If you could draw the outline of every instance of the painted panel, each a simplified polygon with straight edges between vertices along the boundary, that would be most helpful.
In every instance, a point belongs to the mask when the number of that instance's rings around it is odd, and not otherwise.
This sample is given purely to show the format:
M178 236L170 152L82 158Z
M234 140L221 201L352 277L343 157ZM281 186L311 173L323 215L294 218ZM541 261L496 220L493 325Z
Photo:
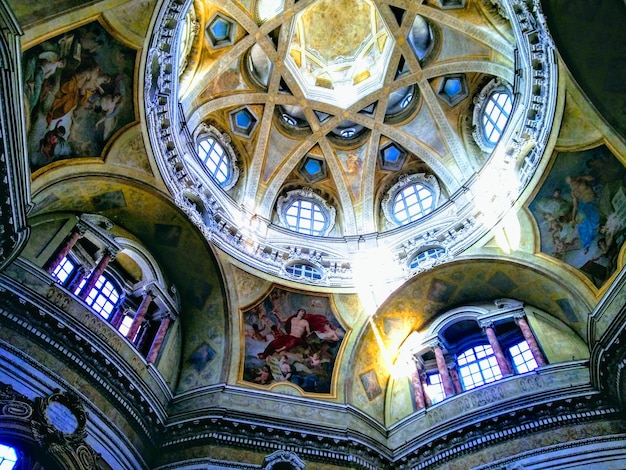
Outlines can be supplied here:
M116 131L134 120L133 93L133 81L136 52L115 39L96 21L41 43L24 53L24 87L28 134L28 144L31 172L56 160L77 157L98 157L109 139Z
M339 323L328 296L312 295L282 289L276 287L255 306L242 312L242 317L245 354L242 375L244 381L259 385L268 386L281 383L290 383L297 386L305 392L329 394L336 360L346 331Z
M542 252L555 257L580 270L593 282L596 287L600 287L615 271L620 248L626 238L626 171L623 165L614 157L605 145L591 150L576 152L559 153L543 185L530 205L530 209L536 220L539 228Z

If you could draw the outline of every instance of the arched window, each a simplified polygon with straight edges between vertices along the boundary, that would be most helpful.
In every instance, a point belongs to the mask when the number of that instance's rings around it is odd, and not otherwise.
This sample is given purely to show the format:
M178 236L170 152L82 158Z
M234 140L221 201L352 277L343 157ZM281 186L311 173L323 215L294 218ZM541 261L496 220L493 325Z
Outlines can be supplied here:
M118 289L109 277L105 275L101 275L98 279L94 287L92 288L85 301L94 311L98 313L106 319L109 319L120 299L120 292ZM77 289L75 293L78 294L86 282L86 280L83 280Z
M499 79L494 79L487 84L474 99L473 124L474 128L473 135L476 142L483 152L491 152L500 139L503 133L513 111L513 95L511 87L506 83Z
M428 187L420 183L414 183L404 188L396 194L393 203L393 215L395 219L400 225L404 225L413 221L421 218L430 213L434 208L434 195L432 190Z
M326 219L320 205L313 201L302 199L297 199L290 204L286 211L285 216L287 224L290 229L301 233L313 235L320 235L324 233L326 226Z
M392 186L386 194L381 204L385 217L392 225L399 226L405 225L422 218L434 211L437 206L440 191L438 183L434 176L421 173L409 175L402 175L396 184Z
M12 447L4 444L0 444L0 470L11 470L17 465L18 458L16 450Z
M302 188L302 189L290 191L284 196L280 197L277 203L277 208L279 217L283 225L287 228L296 232L308 235L322 236L327 235L334 225L335 217L335 209L331 206L321 197L315 193L309 188Z
M419 267L428 267L433 265L437 260L446 257L446 249L442 247L434 247L418 252L411 260L408 266L412 269Z
M230 136L226 133L222 133L214 127L203 123L194 131L193 138L197 158L190 158L187 156L188 161L199 178L215 182L225 190L231 189L237 183L239 176L239 170L235 153L230 144L231 140ZM205 178L206 174L210 178Z
M229 157L227 153L220 143L214 137L209 137L199 141L197 148L198 155L203 164L206 166L208 173L216 179L220 185L224 185L231 177L231 173L229 165Z
M482 114L482 126L486 141L495 146L499 140L509 119L512 109L512 99L510 93L505 90L499 90L492 93L489 97L488 101Z
M314 280L320 280L322 277L322 272L317 268L311 265L303 263L295 263L285 267L285 271L295 278L304 278Z
M480 345L468 349L457 358L457 362L459 369L459 374L465 390L469 390L478 386L498 380L502 378L502 374L499 367L491 346L487 345Z

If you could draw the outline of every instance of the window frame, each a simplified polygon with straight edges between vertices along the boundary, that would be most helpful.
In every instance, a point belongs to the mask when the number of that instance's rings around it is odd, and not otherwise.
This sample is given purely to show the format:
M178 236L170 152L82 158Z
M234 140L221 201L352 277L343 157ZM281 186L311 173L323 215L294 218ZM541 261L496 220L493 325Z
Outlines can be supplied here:
M116 310L124 299L124 291L109 273L106 272L100 275L94 286L87 295L84 301L90 308L93 311L102 317L105 321L110 321ZM107 285L107 283L111 285L112 291L116 293L117 299L113 303L110 296L102 292ZM98 309L93 306L99 298L106 298L105 304ZM76 289L75 293L77 296L88 279L85 278ZM107 304L112 305L111 309L106 317L103 313ZM97 292L93 297L94 298L90 300L94 291ZM98 285L102 280L102 283L99 287Z
M472 134L475 141L482 151L486 153L490 153L497 146L514 114L515 110L515 98L512 87L502 79L498 78L490 81L474 98L474 106L472 122L473 128ZM496 106L502 110L502 106L494 101L493 97L504 93L510 101L510 110L505 122L500 130L500 134L495 142L487 134L485 128L484 119L487 114L487 109L492 102ZM500 113L497 120L503 115Z
M302 188L295 190L289 191L283 196L279 197L277 204L277 212L282 226L291 231L299 234L311 236L327 236L334 227L336 214L336 209L310 188ZM299 217L301 209L300 207L296 216L298 220L298 224L294 227L290 220L294 215L289 213L293 206L302 202L306 202L317 208L324 218L323 228L317 230L312 224L311 230L303 231L298 230L301 218ZM310 221L315 222L314 217Z
M384 216L388 223L395 227L405 226L425 218L429 215L436 211L439 203L440 191L439 183L434 175L428 175L424 173L415 173L417 174L402 175L399 179L386 193L381 203ZM424 189L429 191L432 202L430 209L426 212L422 211L422 215L414 218L410 214L406 221L400 220L396 215L396 199L402 192L412 187L416 187L418 184ZM418 203L422 209L421 203L418 199ZM419 195L415 191L413 195Z
M522 338L522 340L515 343L507 347L507 351L510 357L510 361L515 373L518 374L522 374L536 370L539 366L526 340ZM516 361L516 357L521 357L523 358L523 362L519 363ZM512 350L517 347L520 351L519 353L514 353ZM526 348L522 350L520 346L522 344L526 346ZM534 367L530 368L529 364L534 363ZM527 370L521 370L522 365Z
M310 282L318 282L322 280L324 276L324 271L319 267L309 262L300 260L296 260L285 265L284 268L285 272L291 277L298 280L305 279ZM295 272L299 270L299 273ZM310 272L311 276L308 275Z
M468 391L500 380L504 377L497 362L495 354L491 346L487 343L479 343L465 348L461 354L457 355L456 360L456 364L460 381L464 391ZM462 358L470 352L475 356L473 360ZM480 375L482 382L479 383L472 378L477 375ZM473 383L470 384L465 381L465 377L471 377ZM488 378L485 374L486 371L491 371L492 376ZM471 375L465 376L462 372L467 369ZM489 363L487 368L483 366L485 362ZM463 360L466 362L461 364L459 360ZM477 365L473 369L472 365ZM488 354L487 350L491 351ZM482 352L483 355L479 357Z
M213 184L227 191L233 188L239 179L240 173L236 153L231 145L231 137L226 133L222 133L216 128L202 122L194 132L192 137L193 147L193 157L191 161L194 171L201 180L206 182L210 181ZM214 171L207 165L207 161L213 161L209 157L216 147L220 148L222 153ZM226 178L222 183L215 174L223 167L219 165L223 161L227 169L224 173L228 173ZM203 142L206 142L212 139L212 144L204 157L200 153L200 148Z

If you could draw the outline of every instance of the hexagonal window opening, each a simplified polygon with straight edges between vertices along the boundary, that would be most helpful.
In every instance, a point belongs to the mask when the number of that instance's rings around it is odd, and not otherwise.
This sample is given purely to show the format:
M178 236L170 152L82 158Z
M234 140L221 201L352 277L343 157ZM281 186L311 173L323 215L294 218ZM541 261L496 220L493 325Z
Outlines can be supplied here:
M454 106L468 96L468 90L465 75L461 74L451 75L443 77L439 86L438 95L441 99L449 105Z
M214 49L228 46L233 44L235 35L236 25L234 21L220 13L216 13L206 27L206 36L210 44Z
M407 152L396 144L392 142L385 145L379 151L380 165L382 169L396 171L401 169L407 157Z
M299 169L300 174L310 183L313 183L321 180L327 177L327 171L325 161L315 157L307 156L303 161Z
M248 107L243 107L229 113L230 123L232 131L236 134L245 137L250 137L258 123L258 119Z

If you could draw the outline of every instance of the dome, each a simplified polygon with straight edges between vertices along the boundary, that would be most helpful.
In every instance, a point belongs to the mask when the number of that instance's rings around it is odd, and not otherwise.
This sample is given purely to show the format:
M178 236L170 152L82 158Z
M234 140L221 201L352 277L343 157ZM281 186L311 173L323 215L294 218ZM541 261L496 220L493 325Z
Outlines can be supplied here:
M161 9L161 25L152 39L152 68L146 69L148 129L166 185L177 203L216 245L250 267L287 280L331 286L357 286L357 265L382 249L393 261L379 281L389 285L405 281L425 268L411 261L427 247L438 247L443 254L436 263L447 262L481 237L519 199L540 162L549 129L536 124L542 119L550 119L555 110L556 67L547 60L546 42L537 42L537 28L511 9L494 10L478 26L476 18L463 18L459 9L420 5L410 10L373 0L281 4L271 8L266 2L227 11L216 2L198 0L184 9L176 1ZM224 151L239 177L226 186L217 179L202 175L208 171L198 158L198 128L208 125L225 140ZM191 14L200 21L194 49L202 52L182 71L166 51L180 43L183 26L173 27L172 18L181 26ZM287 268L297 262L313 263L320 276L294 279Z

